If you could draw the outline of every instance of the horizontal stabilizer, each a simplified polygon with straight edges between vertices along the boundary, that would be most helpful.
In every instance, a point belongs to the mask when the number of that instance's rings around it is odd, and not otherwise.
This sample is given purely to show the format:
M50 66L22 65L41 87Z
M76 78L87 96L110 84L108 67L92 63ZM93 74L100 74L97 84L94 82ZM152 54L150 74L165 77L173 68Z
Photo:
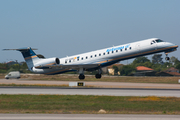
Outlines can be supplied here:
M30 49L33 50L38 50L34 48L27 47L27 48L14 49L2 49L5 50L11 50L22 51L26 51Z

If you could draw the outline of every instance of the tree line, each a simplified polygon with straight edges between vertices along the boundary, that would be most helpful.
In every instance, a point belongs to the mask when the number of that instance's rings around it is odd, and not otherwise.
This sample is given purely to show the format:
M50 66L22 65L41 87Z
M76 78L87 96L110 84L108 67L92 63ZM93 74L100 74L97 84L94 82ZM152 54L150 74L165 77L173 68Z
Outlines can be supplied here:
M19 64L21 63L12 64L2 63L0 63L0 73L7 73L13 71L20 71L22 73L31 73L28 69L27 65L24 61L23 63Z
M172 56L169 61L164 62L162 56L162 54L155 54L152 56L152 60L150 60L146 57L142 56L144 57L139 57L135 58L133 62L132 63L127 65L123 65L122 67L113 66L114 72L117 76L117 74L119 71L121 75L125 76L130 75L135 72L136 72L136 67L141 66L143 66L154 69L157 72L163 71L170 68L171 67L173 67L180 70L180 62L177 57Z
M26 62L24 62L18 63L17 61L12 64L4 63L0 63L0 73L8 73L12 71L20 71L22 73L32 73L30 70L29 72ZM46 58L42 55L40 54L39 54L37 54L38 57L44 59Z

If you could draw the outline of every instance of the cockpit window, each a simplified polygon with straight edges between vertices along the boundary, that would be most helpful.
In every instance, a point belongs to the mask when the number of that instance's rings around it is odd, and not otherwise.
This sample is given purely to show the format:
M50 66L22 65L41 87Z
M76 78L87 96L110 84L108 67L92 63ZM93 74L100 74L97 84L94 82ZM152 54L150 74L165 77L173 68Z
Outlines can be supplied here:
M151 45L155 43L165 42L163 40L159 39L156 40L153 40L151 43Z
M161 42L165 42L162 40L159 39L155 40L157 43Z
M151 43L151 45L155 43L154 39Z

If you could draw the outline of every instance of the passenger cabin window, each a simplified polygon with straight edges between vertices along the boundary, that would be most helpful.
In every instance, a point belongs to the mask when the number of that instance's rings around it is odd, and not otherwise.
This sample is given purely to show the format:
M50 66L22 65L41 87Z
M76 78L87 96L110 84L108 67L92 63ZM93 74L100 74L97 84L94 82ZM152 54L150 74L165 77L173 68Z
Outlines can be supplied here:
M118 50L115 51L118 52Z
M102 54L105 55L105 53Z
M88 59L88 57L85 58Z
M96 55L95 56L96 58Z
M114 52L113 50L112 53Z
M84 59L82 58L81 58L82 60Z
M71 60L69 60L69 63L71 63Z
M64 62L67 63L67 61Z
M101 56L101 54L98 55Z
M131 48L132 47L128 48L131 49Z
M127 50L127 48L124 49Z
M92 59L92 54L91 57Z

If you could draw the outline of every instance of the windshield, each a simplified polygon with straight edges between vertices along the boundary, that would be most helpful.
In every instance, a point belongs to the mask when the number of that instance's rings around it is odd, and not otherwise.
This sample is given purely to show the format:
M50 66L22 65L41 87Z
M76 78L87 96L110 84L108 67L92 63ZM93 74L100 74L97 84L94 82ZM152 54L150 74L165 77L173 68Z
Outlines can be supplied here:
M161 42L165 42L162 40L159 39L155 40L157 43Z

